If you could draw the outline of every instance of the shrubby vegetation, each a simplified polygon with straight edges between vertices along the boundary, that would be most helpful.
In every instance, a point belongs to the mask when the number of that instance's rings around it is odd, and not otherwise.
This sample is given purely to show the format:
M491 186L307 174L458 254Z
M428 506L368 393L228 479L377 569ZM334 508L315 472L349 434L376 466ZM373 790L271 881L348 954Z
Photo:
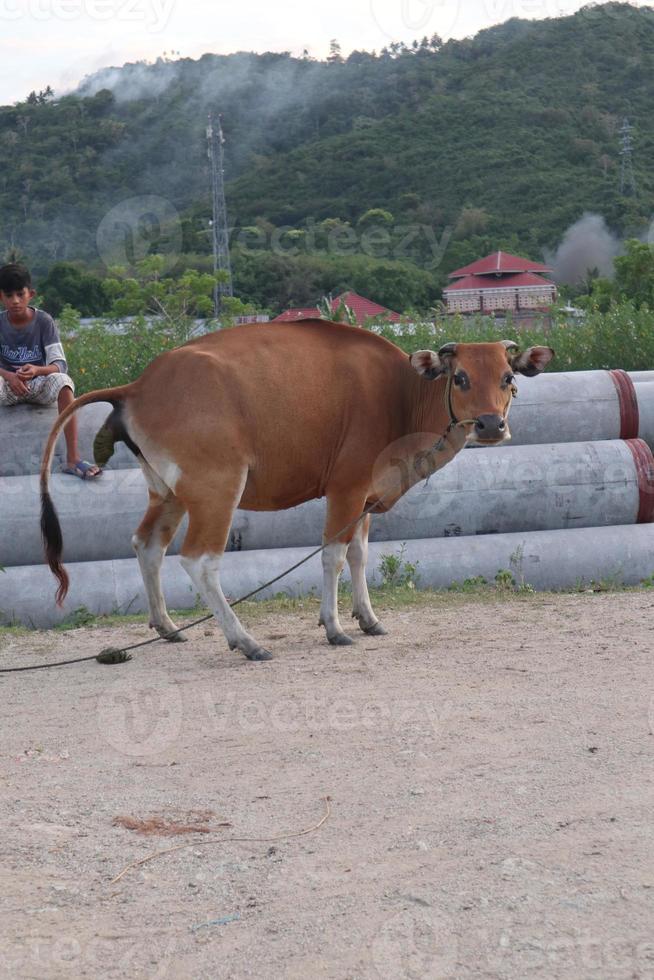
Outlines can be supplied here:
M392 341L407 352L428 348L435 349L449 341L469 342L514 339L523 347L546 343L555 349L556 357L550 368L557 371L604 369L620 367L626 370L654 370L654 317L648 308L637 309L631 301L612 307L608 313L592 312L583 323L571 325L559 318L548 329L544 324L528 330L515 328L509 323L500 327L490 318L439 318L434 322L417 322L403 327L390 324L371 324L368 328ZM142 316L121 327L122 333L111 332L112 323L100 320L93 326L80 328L74 311L67 309L61 319L63 336L71 371L76 380L78 394L94 388L123 384L136 378L156 355L187 341L193 322L182 318L148 320Z
M376 332L380 333L408 352L426 348L436 349L448 341L475 342L515 339L523 348L532 345L548 344L556 351L556 358L551 364L551 370L560 371L593 370L620 368L627 370L654 370L654 315L647 307L639 309L630 301L612 306L607 313L591 312L584 321L572 324L563 317L555 317L550 327L545 322L529 329L513 326L510 321L500 327L489 317L464 318L460 317L439 318L433 323L421 323L397 331L392 324L375 328Z

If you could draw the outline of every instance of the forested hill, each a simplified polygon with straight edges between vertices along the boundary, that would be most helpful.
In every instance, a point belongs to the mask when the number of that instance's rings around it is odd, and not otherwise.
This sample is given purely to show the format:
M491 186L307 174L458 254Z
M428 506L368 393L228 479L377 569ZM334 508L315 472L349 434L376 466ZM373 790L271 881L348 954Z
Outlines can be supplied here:
M408 50L396 44L378 54L355 52L343 61L336 50L325 63L278 54L239 54L131 65L102 71L86 80L75 94L53 98L43 96L0 109L0 248L18 247L41 273L55 260L78 258L101 270L96 244L97 226L110 208L133 196L156 194L168 199L183 218L185 253L208 253L206 225L210 204L205 132L207 110L221 111L224 121L228 211L231 225L260 227L249 243L264 251L274 242L320 252L329 248L324 231L345 224L355 231L347 249L361 252L360 230L378 221L392 242L362 249L378 256L412 260L423 272L417 303L436 296L447 271L496 247L516 249L536 259L559 242L564 230L587 209L604 215L617 234L648 223L654 210L654 181L651 167L654 127L654 10L623 4L586 8L574 16L537 22L513 20L467 40L442 44L436 36ZM626 114L635 125L636 197L619 196L619 127ZM255 299L268 302L304 299L302 285L284 285L286 292L270 297L256 291L257 265L251 254L243 261L236 246L235 271ZM430 228L438 242L447 228L453 236L438 267L426 233L398 248L406 224ZM294 229L275 238L270 225ZM346 263L337 276L351 282Z

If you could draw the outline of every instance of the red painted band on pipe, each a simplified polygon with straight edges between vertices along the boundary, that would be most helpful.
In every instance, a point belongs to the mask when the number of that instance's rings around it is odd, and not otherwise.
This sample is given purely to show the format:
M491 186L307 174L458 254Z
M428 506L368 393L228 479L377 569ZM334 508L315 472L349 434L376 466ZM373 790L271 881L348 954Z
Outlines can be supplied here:
M639 509L636 523L652 523L654 519L654 457L648 445L641 439L625 440L634 458L638 482L639 494Z
M620 439L637 439L639 430L639 411L637 395L633 381L625 371L620 369L608 370L617 390L620 413Z

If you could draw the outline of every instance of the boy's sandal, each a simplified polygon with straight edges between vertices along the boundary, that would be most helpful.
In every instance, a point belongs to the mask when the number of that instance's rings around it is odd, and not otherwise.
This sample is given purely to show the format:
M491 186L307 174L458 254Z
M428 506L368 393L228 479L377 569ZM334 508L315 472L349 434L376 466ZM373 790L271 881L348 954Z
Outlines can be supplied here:
M73 475L85 480L89 480L96 479L103 472L93 464L83 460L79 460L76 464L63 468L62 472L65 474ZM93 473L90 471L97 468L97 472Z

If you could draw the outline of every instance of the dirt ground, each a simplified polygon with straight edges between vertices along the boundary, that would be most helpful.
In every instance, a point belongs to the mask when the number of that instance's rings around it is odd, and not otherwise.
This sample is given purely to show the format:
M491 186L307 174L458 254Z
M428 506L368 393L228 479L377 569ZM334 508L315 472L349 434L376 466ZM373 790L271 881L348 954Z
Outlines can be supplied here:
M155 645L122 667L91 664L0 677L3 734L0 749L0 976L15 978L378 978L654 978L654 856L653 837L654 615L651 593L624 594L540 596L492 601L457 595L383 616L389 637L359 637L355 648L328 648L312 614L275 614L259 620L252 629L276 654L271 664L251 664L229 650L213 625L198 628L185 645ZM142 625L16 636L2 642L3 666L94 652L143 638ZM180 843L187 846L136 867L112 881L130 863ZM161 837L171 823L216 830ZM114 820L152 821L148 837Z

